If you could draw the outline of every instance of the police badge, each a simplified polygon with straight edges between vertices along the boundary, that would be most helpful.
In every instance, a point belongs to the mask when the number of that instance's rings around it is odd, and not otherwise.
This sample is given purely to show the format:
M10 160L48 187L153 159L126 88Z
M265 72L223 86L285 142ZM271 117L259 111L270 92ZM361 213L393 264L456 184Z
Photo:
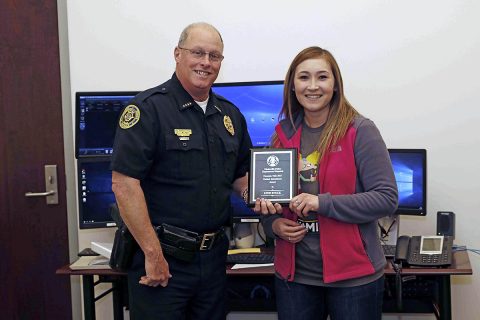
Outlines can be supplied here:
M138 107L134 105L128 105L124 110L121 116L120 115L119 124L120 128L124 129L128 129L132 127L139 121L140 117L140 111Z
M234 136L235 132L234 129L233 124L230 117L226 115L224 117L224 125L227 130L230 134L230 135Z

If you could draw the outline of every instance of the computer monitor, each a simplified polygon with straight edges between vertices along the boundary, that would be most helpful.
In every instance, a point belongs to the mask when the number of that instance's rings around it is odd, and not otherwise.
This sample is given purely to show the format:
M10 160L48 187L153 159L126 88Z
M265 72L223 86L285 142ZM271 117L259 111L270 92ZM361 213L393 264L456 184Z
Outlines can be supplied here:
M110 206L116 202L114 194L111 188L111 172L110 167L111 157L92 157L90 158L81 158L77 160L78 177L77 181L79 210L79 225L80 229L85 229L111 227L117 226L110 215Z
M224 97L236 105L240 110L246 119L248 132L249 132L254 147L264 147L269 145L271 136L278 121L278 115L282 107L283 93L283 81L258 81L256 82L243 82L217 83L213 85L212 90L216 93Z
M113 144L117 122L121 111L138 92L129 91L127 92L77 92L75 106L76 111L75 130L75 136L76 142L75 153L77 158L84 157L100 156L111 155L113 148Z
M426 201L427 185L426 149L389 149L390 158L392 163L398 190L399 200L399 204L396 213L404 215L414 215L425 216L427 213L427 205Z
M247 128L254 147L264 147L269 146L271 136L278 121L278 115L282 107L283 95L283 81L277 81L236 82L226 83L215 83L212 88L215 93L224 97L236 105L245 117L247 124ZM244 203L243 199L235 194L231 194L231 199L233 214L233 222L259 222L259 215Z

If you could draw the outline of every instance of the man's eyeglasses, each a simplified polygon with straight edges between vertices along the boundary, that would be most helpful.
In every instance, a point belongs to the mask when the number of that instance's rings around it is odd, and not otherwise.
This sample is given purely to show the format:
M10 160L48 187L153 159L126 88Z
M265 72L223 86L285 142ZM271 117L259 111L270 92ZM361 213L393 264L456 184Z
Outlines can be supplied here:
M189 52L194 58L199 60L203 59L207 54L208 56L210 61L213 62L221 62L224 58L224 56L218 53L208 52L202 51L204 50L195 49L191 49L185 48L178 46L179 49L185 50Z

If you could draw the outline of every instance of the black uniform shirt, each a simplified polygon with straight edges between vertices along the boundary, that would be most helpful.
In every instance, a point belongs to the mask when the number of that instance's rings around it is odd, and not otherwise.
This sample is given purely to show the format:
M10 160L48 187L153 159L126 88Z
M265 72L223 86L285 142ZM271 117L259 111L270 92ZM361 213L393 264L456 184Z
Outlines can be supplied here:
M111 169L140 180L147 204L152 224L157 225L162 222L198 232L206 232L215 230L229 222L230 208L230 196L233 180L245 175L249 167L251 141L248 133L245 119L238 109L227 100L210 92L208 104L205 113L185 90L174 73L172 79L157 87L139 93L126 108L134 111L130 116L122 114L124 125L117 127Z

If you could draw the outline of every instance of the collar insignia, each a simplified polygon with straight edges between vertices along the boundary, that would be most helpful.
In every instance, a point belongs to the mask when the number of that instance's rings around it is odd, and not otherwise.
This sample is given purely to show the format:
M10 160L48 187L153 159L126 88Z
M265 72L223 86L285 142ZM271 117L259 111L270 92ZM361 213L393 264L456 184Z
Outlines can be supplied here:
M124 110L121 116L120 115L119 124L120 128L124 129L128 129L132 127L139 121L140 117L140 110L137 106L133 105L128 105Z
M185 103L180 107L184 108L188 107L192 105L192 102L188 102L186 103Z
M224 121L224 125L227 130L230 134L232 136L234 136L235 133L234 129L233 124L229 116L225 115L223 121Z

